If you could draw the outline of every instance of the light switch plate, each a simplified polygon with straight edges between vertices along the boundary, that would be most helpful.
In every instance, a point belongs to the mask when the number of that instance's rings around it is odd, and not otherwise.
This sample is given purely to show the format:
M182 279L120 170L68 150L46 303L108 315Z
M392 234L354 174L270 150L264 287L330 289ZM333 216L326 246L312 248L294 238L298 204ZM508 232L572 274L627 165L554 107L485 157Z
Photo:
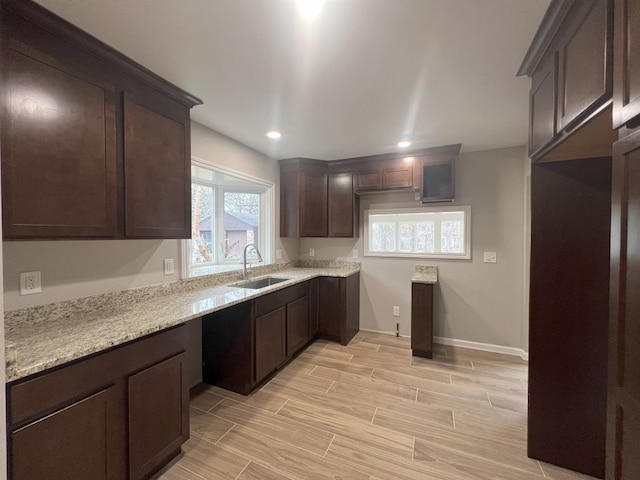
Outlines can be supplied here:
M173 275L175 271L174 261L175 260L171 258L169 259L164 259L164 275Z
M352 257L353 259L357 259L358 257L358 249L353 249L352 252Z
M314 257L315 255L315 249L311 248L309 250L309 255L310 257Z
M394 316L398 317L400 314L400 310L399 306L393 306L393 316Z
M484 252L484 263L497 263L497 253L495 252Z
M27 295L41 293L41 271L33 271L29 272L20 272L20 295Z

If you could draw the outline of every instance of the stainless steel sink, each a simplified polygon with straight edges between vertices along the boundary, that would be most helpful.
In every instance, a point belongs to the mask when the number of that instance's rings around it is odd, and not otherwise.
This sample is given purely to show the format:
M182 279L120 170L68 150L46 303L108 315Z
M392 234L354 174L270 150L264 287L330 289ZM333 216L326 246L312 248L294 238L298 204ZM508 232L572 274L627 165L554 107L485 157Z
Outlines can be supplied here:
M234 284L234 286L243 288L252 289L260 289L269 286L277 284L289 280L289 279L273 277L267 277L263 278Z

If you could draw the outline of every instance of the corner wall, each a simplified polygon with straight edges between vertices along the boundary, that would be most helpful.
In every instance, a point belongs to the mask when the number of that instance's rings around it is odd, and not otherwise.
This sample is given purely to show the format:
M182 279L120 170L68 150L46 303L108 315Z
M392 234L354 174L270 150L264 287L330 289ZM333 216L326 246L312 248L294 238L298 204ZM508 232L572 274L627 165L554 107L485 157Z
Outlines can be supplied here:
M318 239L306 238L300 240L300 259L309 259L309 248L315 248L315 259L351 258L352 249L357 248L362 263L361 274L361 328L376 331L395 332L397 321L400 325L400 335L410 336L410 280L416 264L437 265L439 270L439 280L435 295L435 336L525 350L527 346L523 333L526 309L524 297L526 260L524 251L526 224L525 186L527 158L524 147L513 148L461 154L456 163L456 205L471 205L472 224L471 231L472 260L445 260L363 257L362 223L360 239ZM409 203L418 206L412 194L377 194L361 196L361 213L368 208L383 207L391 203ZM498 264L483 264L483 251L495 251L498 256ZM393 305L400 306L400 317L392 317Z

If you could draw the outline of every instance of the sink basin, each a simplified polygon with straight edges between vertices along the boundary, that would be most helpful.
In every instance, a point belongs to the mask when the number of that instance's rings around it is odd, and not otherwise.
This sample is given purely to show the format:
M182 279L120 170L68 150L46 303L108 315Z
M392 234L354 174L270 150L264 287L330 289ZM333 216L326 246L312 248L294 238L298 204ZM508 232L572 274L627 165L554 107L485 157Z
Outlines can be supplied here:
M266 277L260 279L242 282L235 284L234 286L243 288L254 289L260 289L269 286L277 284L289 280L289 279L273 277Z

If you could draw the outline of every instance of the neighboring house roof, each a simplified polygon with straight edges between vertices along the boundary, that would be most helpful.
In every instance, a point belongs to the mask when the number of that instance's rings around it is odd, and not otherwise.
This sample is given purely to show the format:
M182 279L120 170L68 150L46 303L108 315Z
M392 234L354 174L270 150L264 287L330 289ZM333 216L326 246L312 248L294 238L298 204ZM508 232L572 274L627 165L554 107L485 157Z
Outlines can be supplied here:
M259 219L258 215L236 212L224 212L224 228L228 231L245 231L254 229L259 226ZM199 222L199 230L211 230L211 216L208 216Z

